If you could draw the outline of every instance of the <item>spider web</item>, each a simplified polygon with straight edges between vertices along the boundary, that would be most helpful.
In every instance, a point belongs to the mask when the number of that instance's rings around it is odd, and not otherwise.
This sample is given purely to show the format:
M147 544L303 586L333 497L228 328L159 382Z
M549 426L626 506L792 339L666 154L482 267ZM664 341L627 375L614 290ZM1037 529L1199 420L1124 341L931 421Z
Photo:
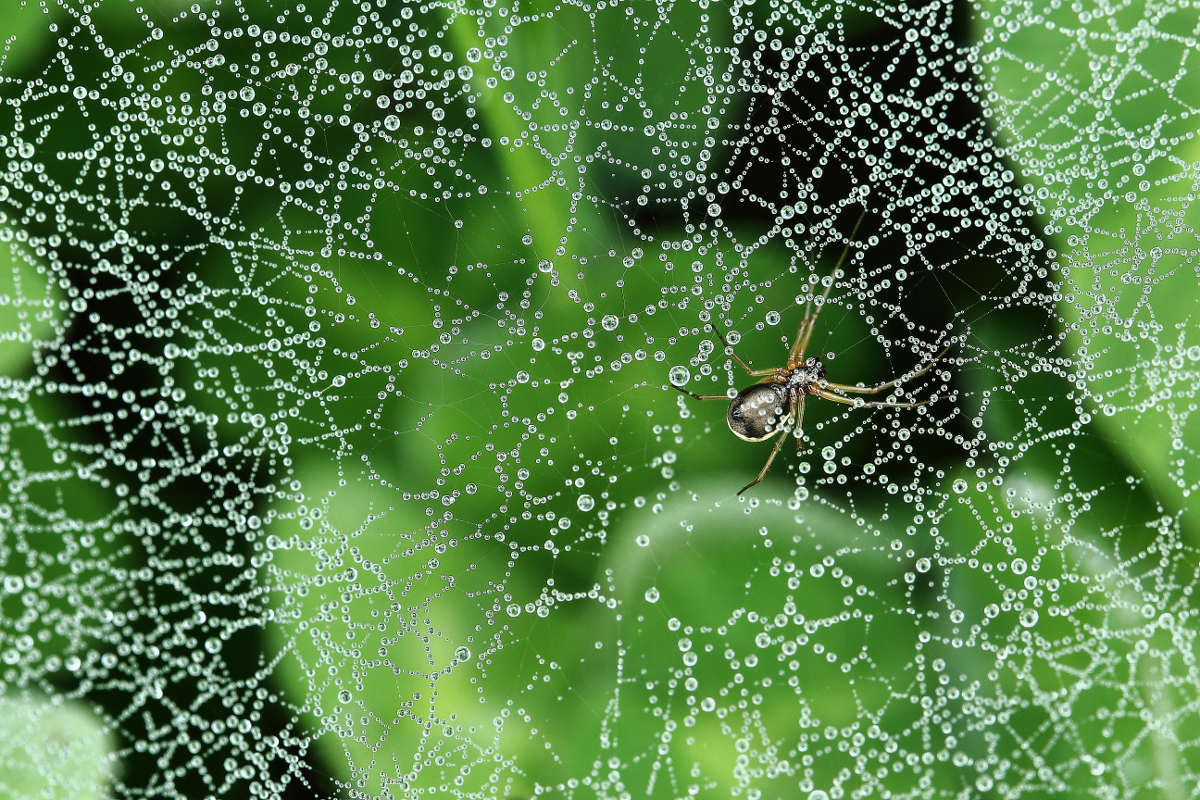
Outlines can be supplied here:
M983 4L972 7L744 2L222 3L180 6L62 2L13 13L0 116L0 255L0 525L2 562L0 780L15 794L155 796L747 797L1186 796L1196 784L1195 531L1186 503L1195 484L1193 280L1191 8ZM836 382L868 386L900 377L887 399L931 402L916 409L854 407L812 399L763 484L738 497L767 455L725 430L722 403L696 403L670 386L718 396L750 384L713 330L757 370L782 364L809 302L829 289L809 348Z

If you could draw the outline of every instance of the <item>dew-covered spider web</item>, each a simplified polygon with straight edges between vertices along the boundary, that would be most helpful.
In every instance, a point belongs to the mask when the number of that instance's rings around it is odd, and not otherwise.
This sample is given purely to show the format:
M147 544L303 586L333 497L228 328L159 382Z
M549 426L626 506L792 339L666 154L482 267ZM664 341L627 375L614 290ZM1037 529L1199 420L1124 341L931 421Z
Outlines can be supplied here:
M0 260L0 795L18 797L748 798L1191 797L1199 792L1200 682L1195 656L1200 429L1194 421L1200 357L1194 196L1200 176L1194 69L1200 14L1192 4L1022 2L846 4L776 0L611 0L48 2L0 10ZM773 442L746 444L727 430L724 400L757 380L742 371L783 367L808 308L817 315L808 349L832 382L881 392L809 399L762 483L738 495L765 464Z

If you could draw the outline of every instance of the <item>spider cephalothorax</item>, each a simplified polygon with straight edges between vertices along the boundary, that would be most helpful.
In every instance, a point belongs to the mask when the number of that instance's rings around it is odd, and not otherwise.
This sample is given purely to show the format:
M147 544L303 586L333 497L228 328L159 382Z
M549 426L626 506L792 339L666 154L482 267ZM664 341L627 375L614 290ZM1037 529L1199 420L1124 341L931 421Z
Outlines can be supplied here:
M762 442L778 432L779 437L765 465L755 480L743 488L739 494L762 481L790 429L795 431L799 451L805 399L809 394L838 403L863 407L913 408L927 404L936 398L910 403L867 401L846 396L850 394L875 394L925 374L946 350L912 374L870 387L854 386L829 382L826 378L825 367L820 359L805 354L820 311L835 281L829 281L814 312L811 297L785 366L755 371L739 358L717 329L713 328L728 354L751 376L760 378L759 382L744 389L731 398L726 395L697 395L678 386L676 388L698 400L730 400L725 419L732 433L743 441ZM850 246L849 240L832 275L836 279Z

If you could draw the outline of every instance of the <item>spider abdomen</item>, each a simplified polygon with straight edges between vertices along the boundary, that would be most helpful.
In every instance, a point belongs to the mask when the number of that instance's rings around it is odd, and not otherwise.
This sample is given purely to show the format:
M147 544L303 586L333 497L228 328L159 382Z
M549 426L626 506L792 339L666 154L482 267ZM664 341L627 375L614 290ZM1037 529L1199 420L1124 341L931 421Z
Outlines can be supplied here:
M727 412L727 424L732 433L742 440L754 442L762 441L779 431L779 424L789 416L791 409L790 394L784 386L777 383L760 383L748 387L740 392L731 400Z

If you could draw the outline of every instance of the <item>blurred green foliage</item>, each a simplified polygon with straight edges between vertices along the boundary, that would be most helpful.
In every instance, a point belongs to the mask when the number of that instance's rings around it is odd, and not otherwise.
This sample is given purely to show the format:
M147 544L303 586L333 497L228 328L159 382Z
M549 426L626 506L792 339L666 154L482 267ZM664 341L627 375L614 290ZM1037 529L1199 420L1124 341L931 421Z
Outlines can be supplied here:
M1152 16L1156 35L1129 47L1129 32L1147 24L1148 7L1135 3L1080 16L1074 7L1056 6L1035 19L1002 2L983 2L972 17L972 35L980 44L976 72L984 82L983 103L1019 184L1036 207L1063 274L1058 305L1070 352L1079 356L1074 387L1103 436L1111 439L1134 473L1145 476L1167 508L1185 509L1198 481L1179 459L1200 449L1200 434L1190 392L1175 386L1175 375L1196 358L1186 355L1200 340L1195 314L1197 278L1194 262L1194 166L1200 158L1194 124L1186 110L1200 99L1200 74L1186 68L1190 37L1197 23L1197 9L1180 6Z
M99 800L109 796L110 782L119 765L115 755L114 738L82 702L29 696L0 700L0 756L5 766L0 772L0 797L13 800L28 798Z

